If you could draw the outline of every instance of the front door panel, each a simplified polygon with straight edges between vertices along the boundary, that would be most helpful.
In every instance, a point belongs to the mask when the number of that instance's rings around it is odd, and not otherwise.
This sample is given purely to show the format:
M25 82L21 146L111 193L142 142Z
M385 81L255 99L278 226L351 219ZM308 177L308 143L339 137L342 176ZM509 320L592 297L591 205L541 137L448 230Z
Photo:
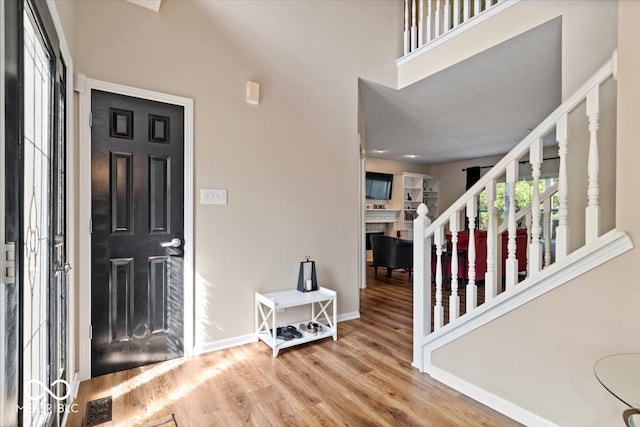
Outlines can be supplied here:
M183 185L183 107L94 90L92 94L92 376L99 375L173 358L183 355L183 215L184 208Z

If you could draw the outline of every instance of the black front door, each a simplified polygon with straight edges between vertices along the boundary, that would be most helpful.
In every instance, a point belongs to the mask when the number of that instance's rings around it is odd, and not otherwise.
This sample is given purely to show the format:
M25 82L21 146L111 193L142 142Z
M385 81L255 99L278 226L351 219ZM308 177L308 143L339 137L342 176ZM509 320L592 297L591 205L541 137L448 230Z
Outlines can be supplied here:
M92 340L92 377L181 356L183 356L183 289L184 135L184 107L94 90L92 94L92 180L91 184L92 202L92 271L91 296Z

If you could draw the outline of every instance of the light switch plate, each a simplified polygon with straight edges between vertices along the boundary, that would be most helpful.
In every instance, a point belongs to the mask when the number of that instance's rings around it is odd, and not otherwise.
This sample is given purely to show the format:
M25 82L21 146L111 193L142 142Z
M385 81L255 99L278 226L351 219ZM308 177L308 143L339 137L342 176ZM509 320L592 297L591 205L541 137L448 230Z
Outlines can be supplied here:
M227 205L227 189L201 189L200 194L200 203L202 204Z

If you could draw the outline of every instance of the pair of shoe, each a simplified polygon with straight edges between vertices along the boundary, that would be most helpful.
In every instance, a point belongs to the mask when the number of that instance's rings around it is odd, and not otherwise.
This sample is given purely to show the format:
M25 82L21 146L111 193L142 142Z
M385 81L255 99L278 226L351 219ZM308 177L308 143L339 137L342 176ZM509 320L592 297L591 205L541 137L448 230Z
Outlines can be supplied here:
M291 340L295 338L301 338L302 334L297 330L295 326L289 325L283 327L278 327L276 330L276 337L283 340L287 341Z
M323 332L323 328L322 325L315 322L309 322L305 324L303 323L298 326L301 330L310 334L313 335L319 334Z

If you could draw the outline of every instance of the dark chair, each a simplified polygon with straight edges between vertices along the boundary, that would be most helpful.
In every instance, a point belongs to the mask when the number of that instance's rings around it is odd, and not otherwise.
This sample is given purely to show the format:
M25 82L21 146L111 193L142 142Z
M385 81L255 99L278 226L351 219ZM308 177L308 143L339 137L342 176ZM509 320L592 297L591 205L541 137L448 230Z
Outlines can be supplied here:
M413 267L413 242L409 240L405 240L383 235L370 235L371 246L372 250L374 271L377 276L377 267L385 267L387 270L387 277L391 277L392 269L402 268L408 270L408 276L410 281Z

